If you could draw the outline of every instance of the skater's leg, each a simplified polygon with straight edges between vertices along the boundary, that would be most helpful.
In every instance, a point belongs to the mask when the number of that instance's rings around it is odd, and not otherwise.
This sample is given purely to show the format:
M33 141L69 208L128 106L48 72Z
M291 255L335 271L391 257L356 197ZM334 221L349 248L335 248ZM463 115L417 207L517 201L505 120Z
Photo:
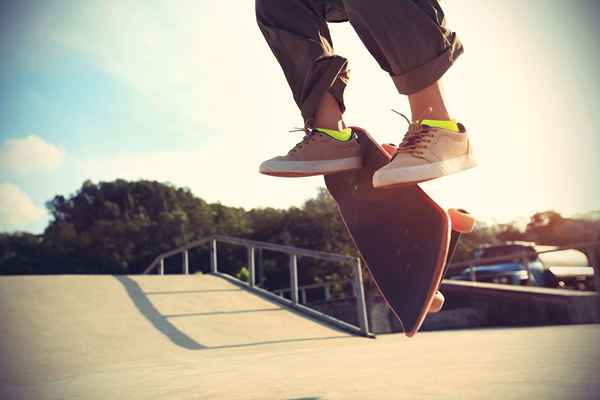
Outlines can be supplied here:
M463 48L455 33L446 28L443 11L436 0L380 0L376 1L362 0L344 0L349 20L363 42L382 68L390 74L399 93L409 96L413 119L393 161L374 174L373 185L379 187L415 183L436 178L476 166L464 125L450 119L439 85L439 80L463 52Z
M326 2L314 0L256 0L256 13L258 25L273 53L282 68L296 103L300 110L307 127L314 127L316 114L326 92L336 101L337 106L332 108L326 99L319 116L326 121L332 118L327 113L336 113L335 117L340 119L344 109L343 94L347 81L347 60L343 57L334 54L331 37L327 24L328 17L343 18L345 11L341 9L334 9Z
M392 76L395 84L401 94L410 95L431 85L441 78L463 52L463 48L455 33L446 28L443 11L436 0L379 0L375 1L365 0L343 0L351 24L367 48L382 68Z
M323 128L342 131L346 126L343 120L341 107L330 92L326 91L323 96L315 115L314 122L315 127Z
M278 176L306 176L332 173L361 167L360 147L348 128L346 130L341 116L344 111L343 93L347 82L347 59L334 54L330 35L327 25L328 20L343 21L346 17L341 1L297 0L256 0L256 12L258 25L281 66L303 118L306 132L304 139L290 150L287 155L273 158L261 163L260 173Z
M442 90L440 81L436 81L430 85L408 96L409 103L412 115L412 120L415 121L426 116L430 119L441 120L450 120L450 116L447 110L442 94ZM393 79L395 81L394 76Z

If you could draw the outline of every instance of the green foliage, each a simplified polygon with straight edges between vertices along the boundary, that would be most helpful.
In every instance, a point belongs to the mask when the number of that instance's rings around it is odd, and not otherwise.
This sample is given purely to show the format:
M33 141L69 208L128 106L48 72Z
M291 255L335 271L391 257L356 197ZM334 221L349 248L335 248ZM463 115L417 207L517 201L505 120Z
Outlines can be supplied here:
M245 282L249 282L250 280L250 273L248 268L244 266L245 267L240 268L240 270L235 275L236 278L240 280Z
M41 266L40 262L43 258L43 250L41 244L41 237L27 233L18 232L13 234L0 234L0 271L5 274L18 274L20 273L29 274L37 272Z
M483 244L498 244L507 240L518 240L512 237L513 234L522 234L514 226L509 224L491 225L479 222L473 232L462 236L455 253L453 261L457 262L472 259L474 251Z
M301 208L293 207L286 210L277 210L272 208L254 209L247 213L252 227L251 239L282 244L326 252L349 254L356 253L337 210L337 205L327 190L322 188L314 199L307 200ZM300 285L325 281L336 280L338 276L345 278L350 277L351 269L338 264L314 260L301 260L302 267L299 281ZM284 255L278 254L270 254L267 260L265 256L264 266L265 274L270 277L270 285L274 288L290 287L287 269L288 258Z
M534 214L531 218L524 236L526 240L536 241L541 244L556 245L565 245L580 241L592 241L600 239L600 221L595 220L564 218L558 213L552 210Z
M307 200L302 207L292 207L286 210L270 208L246 210L218 204L209 204L186 189L153 181L117 181L96 183L87 180L76 193L68 197L57 195L46 204L53 218L42 236L26 233L0 234L0 274L124 274L141 273L158 254L214 233L335 253L356 254L350 238L338 213L336 204L326 189L321 189L315 198ZM584 240L600 240L600 221L596 219L567 219L552 210L533 215L525 231L519 230L514 224L494 225L479 225L473 233L463 237L455 256L456 261L471 258L474 250L483 244L491 244L509 240L533 240L545 244L564 244ZM262 285L271 289L289 287L288 257L282 254L264 251L257 253L257 269L264 273L257 277ZM299 283L338 282L350 277L351 269L338 264L300 258ZM246 249L219 244L219 265L224 271L247 281L249 277L247 266ZM190 253L192 272L200 266L208 271L208 249L195 249ZM167 271L179 270L181 260L167 259ZM365 281L369 285L369 276L365 274ZM340 284L336 291L344 290Z
M570 245L579 242L596 242L600 241L600 220L596 218L565 218L555 211L551 210L534 214L531 219L523 236L523 239L537 242L538 244L555 245ZM600 245L594 246L586 246L579 249L586 253L591 264L597 263L600 258ZM599 212L592 213L589 215L597 215Z
M178 189L168 185L150 181L129 182L122 180L111 182L102 182L97 185L87 180L78 192L66 200L63 196L57 196L46 204L54 219L44 233L44 242L47 247L53 249L55 253L71 257L79 257L83 255L93 255L92 263L88 267L96 273L104 273L107 265L115 264L121 266L122 273L139 273L158 254L203 236L213 233L216 225L213 221L213 211L209 205L201 199L194 197L188 189Z

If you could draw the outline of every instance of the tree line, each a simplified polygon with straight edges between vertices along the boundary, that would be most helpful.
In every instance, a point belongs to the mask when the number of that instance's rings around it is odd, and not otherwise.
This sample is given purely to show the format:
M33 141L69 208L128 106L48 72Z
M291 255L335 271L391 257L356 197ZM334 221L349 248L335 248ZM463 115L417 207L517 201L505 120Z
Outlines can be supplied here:
M141 274L157 255L211 234L220 234L328 252L356 255L355 250L337 211L335 202L324 188L313 198L308 200L300 207L291 207L287 209L259 208L248 210L205 201L193 195L189 189L149 180L130 181L117 180L97 183L86 181L77 192L67 197L58 195L46 203L52 219L42 235L20 232L0 234L0 274ZM526 230L520 230L511 224L478 226L472 234L463 236L454 260L469 259L476 248L483 244L492 244L510 240L533 240L542 244L563 244L586 240L600 240L600 221L594 218L568 219L553 211L534 214ZM287 259L282 255L268 252L261 255L262 284L270 290L289 286ZM305 284L348 277L350 269L318 261L302 260L300 283ZM225 246L219 249L219 263L226 272L236 276L247 265L245 249ZM208 248L200 248L190 252L191 271L208 271ZM167 272L180 270L181 261L174 257L167 261Z

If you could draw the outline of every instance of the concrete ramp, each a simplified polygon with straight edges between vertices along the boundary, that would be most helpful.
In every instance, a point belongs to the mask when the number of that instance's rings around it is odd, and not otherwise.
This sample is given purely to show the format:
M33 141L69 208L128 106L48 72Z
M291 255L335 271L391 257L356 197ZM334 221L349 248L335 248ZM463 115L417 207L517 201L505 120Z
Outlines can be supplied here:
M221 349L303 341L351 337L348 333L337 330L254 294L221 278L208 275L168 276L78 276L6 277L0 279L0 313L2 320L0 327L0 385L28 385L65 379L77 371L111 369L137 361L159 357L175 357L182 352Z
M0 277L0 400L40 399L292 399L459 399L501 398L506 399L597 399L600 389L597 373L600 369L599 324L561 327L424 332L411 339L398 335L384 335L371 339L349 335L264 299L219 277L208 275L196 276L82 276Z

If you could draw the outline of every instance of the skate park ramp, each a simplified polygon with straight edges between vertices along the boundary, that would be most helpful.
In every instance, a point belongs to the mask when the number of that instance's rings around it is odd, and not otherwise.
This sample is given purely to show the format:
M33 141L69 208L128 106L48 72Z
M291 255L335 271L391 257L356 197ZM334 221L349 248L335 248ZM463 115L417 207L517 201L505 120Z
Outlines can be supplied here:
M600 391L597 372L600 368L600 325L434 332L424 332L411 339L398 335L382 335L374 339L354 336L326 325L248 291L220 277L210 275L168 276L72 276L0 277L0 399L165 399L381 399L448 398L449 392L462 399L491 398L595 399Z

